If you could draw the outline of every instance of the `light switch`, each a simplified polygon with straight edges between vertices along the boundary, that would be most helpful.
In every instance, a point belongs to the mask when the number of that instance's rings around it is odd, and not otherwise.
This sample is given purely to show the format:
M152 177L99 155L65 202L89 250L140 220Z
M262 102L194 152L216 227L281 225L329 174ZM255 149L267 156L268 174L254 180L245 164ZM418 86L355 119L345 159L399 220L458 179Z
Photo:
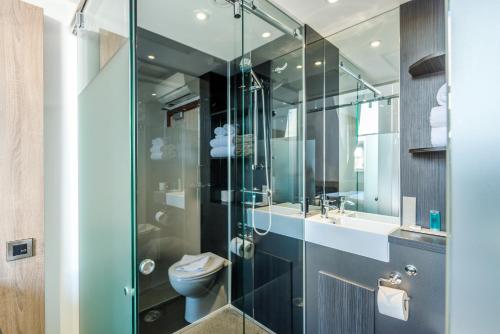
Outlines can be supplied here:
M23 240L11 241L7 242L7 261L12 261L33 256L33 239L25 239Z

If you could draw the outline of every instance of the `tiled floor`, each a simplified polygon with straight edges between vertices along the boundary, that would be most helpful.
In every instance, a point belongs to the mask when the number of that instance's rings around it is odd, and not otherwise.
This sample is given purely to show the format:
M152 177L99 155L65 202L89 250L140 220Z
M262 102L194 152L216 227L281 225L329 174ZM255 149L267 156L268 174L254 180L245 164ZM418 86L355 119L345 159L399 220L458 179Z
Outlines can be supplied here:
M173 333L189 325L184 319L184 314L185 298L180 296L155 307L141 312L139 316L139 334L168 334ZM148 322L148 320L154 320L155 315L159 316L156 320Z
M269 334L269 332L255 323L252 319L244 319L242 314L231 307L226 306L222 309L215 312L199 322L191 325L184 320L184 315L185 299L182 297L178 297L163 304L140 313L140 323L139 334L172 334L170 333L182 334ZM246 330L243 333L243 322ZM150 321L156 317L155 321Z
M225 308L213 314L200 322L178 332L180 334L259 334L267 334L270 333L250 319L245 319L244 321L242 314L230 307L225 307ZM243 333L243 322L246 330Z

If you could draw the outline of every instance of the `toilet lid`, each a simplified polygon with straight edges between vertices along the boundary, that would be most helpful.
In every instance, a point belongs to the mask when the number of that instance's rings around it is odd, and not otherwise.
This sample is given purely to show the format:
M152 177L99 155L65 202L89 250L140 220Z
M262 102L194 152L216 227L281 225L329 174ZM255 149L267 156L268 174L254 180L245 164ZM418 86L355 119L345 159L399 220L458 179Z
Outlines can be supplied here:
M217 255L209 252L197 255L184 255L182 259L171 266L168 273L171 278L178 280L186 280L198 278L211 274L219 270L223 267L225 263L225 259ZM183 271L177 270L179 267L184 266L203 257L208 256L209 258L207 262L201 270L193 271Z

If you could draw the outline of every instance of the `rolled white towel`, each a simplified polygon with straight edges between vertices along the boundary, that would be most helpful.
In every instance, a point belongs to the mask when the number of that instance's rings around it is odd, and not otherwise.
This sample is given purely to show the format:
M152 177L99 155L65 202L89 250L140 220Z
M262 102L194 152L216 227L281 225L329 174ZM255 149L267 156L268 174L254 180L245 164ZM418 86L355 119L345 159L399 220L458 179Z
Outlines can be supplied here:
M440 106L445 106L447 103L447 85L446 83L440 87L437 93L436 98L437 101Z
M235 147L236 146L232 145L228 148L229 147L216 147L211 149L210 154L212 157L216 158L223 157L234 156L235 154Z
M236 129L234 125L230 124L226 124L228 123L224 124L223 128L226 130L226 134L228 135L232 135L236 134Z
M442 105L441 105L431 109L430 116L430 123L431 127L435 128L442 127L446 127L447 125L447 110L446 106Z
M214 131L215 135L222 136L228 135L227 134L227 130L222 127L216 127Z
M162 152L154 152L153 154L152 152L150 156L151 160L162 160L164 155L164 153Z
M228 145L228 139L231 144L234 144L234 136L230 136L229 140L228 137L229 136L216 136L216 138L211 140L210 142L210 146L213 148L218 147L224 147Z
M447 146L447 127L445 126L443 127L431 128L431 145L434 147L438 147Z
M157 137L159 138L155 138L152 140L152 144L153 146L156 145L164 145L165 141L164 142L164 138Z

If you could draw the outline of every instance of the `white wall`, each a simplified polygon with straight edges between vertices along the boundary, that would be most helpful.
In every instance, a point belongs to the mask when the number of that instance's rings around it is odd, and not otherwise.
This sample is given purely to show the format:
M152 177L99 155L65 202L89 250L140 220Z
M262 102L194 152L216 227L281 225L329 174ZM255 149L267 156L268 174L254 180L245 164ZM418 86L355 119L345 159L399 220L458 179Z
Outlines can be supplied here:
M447 307L448 317L447 332L452 334L487 333L499 333L500 323L499 311L500 307L500 157L498 149L500 145L500 112L498 100L500 64L499 60L500 46L498 35L500 28L500 1L496 0L449 0L450 10L449 54L450 58L450 132L448 156L448 219L447 226L451 226L447 254Z
M76 79L77 60L76 51L76 37L72 35L68 25L46 16L45 15L44 34L44 114L45 202L45 281L46 333L55 334L78 334L78 205L77 120L77 102Z

